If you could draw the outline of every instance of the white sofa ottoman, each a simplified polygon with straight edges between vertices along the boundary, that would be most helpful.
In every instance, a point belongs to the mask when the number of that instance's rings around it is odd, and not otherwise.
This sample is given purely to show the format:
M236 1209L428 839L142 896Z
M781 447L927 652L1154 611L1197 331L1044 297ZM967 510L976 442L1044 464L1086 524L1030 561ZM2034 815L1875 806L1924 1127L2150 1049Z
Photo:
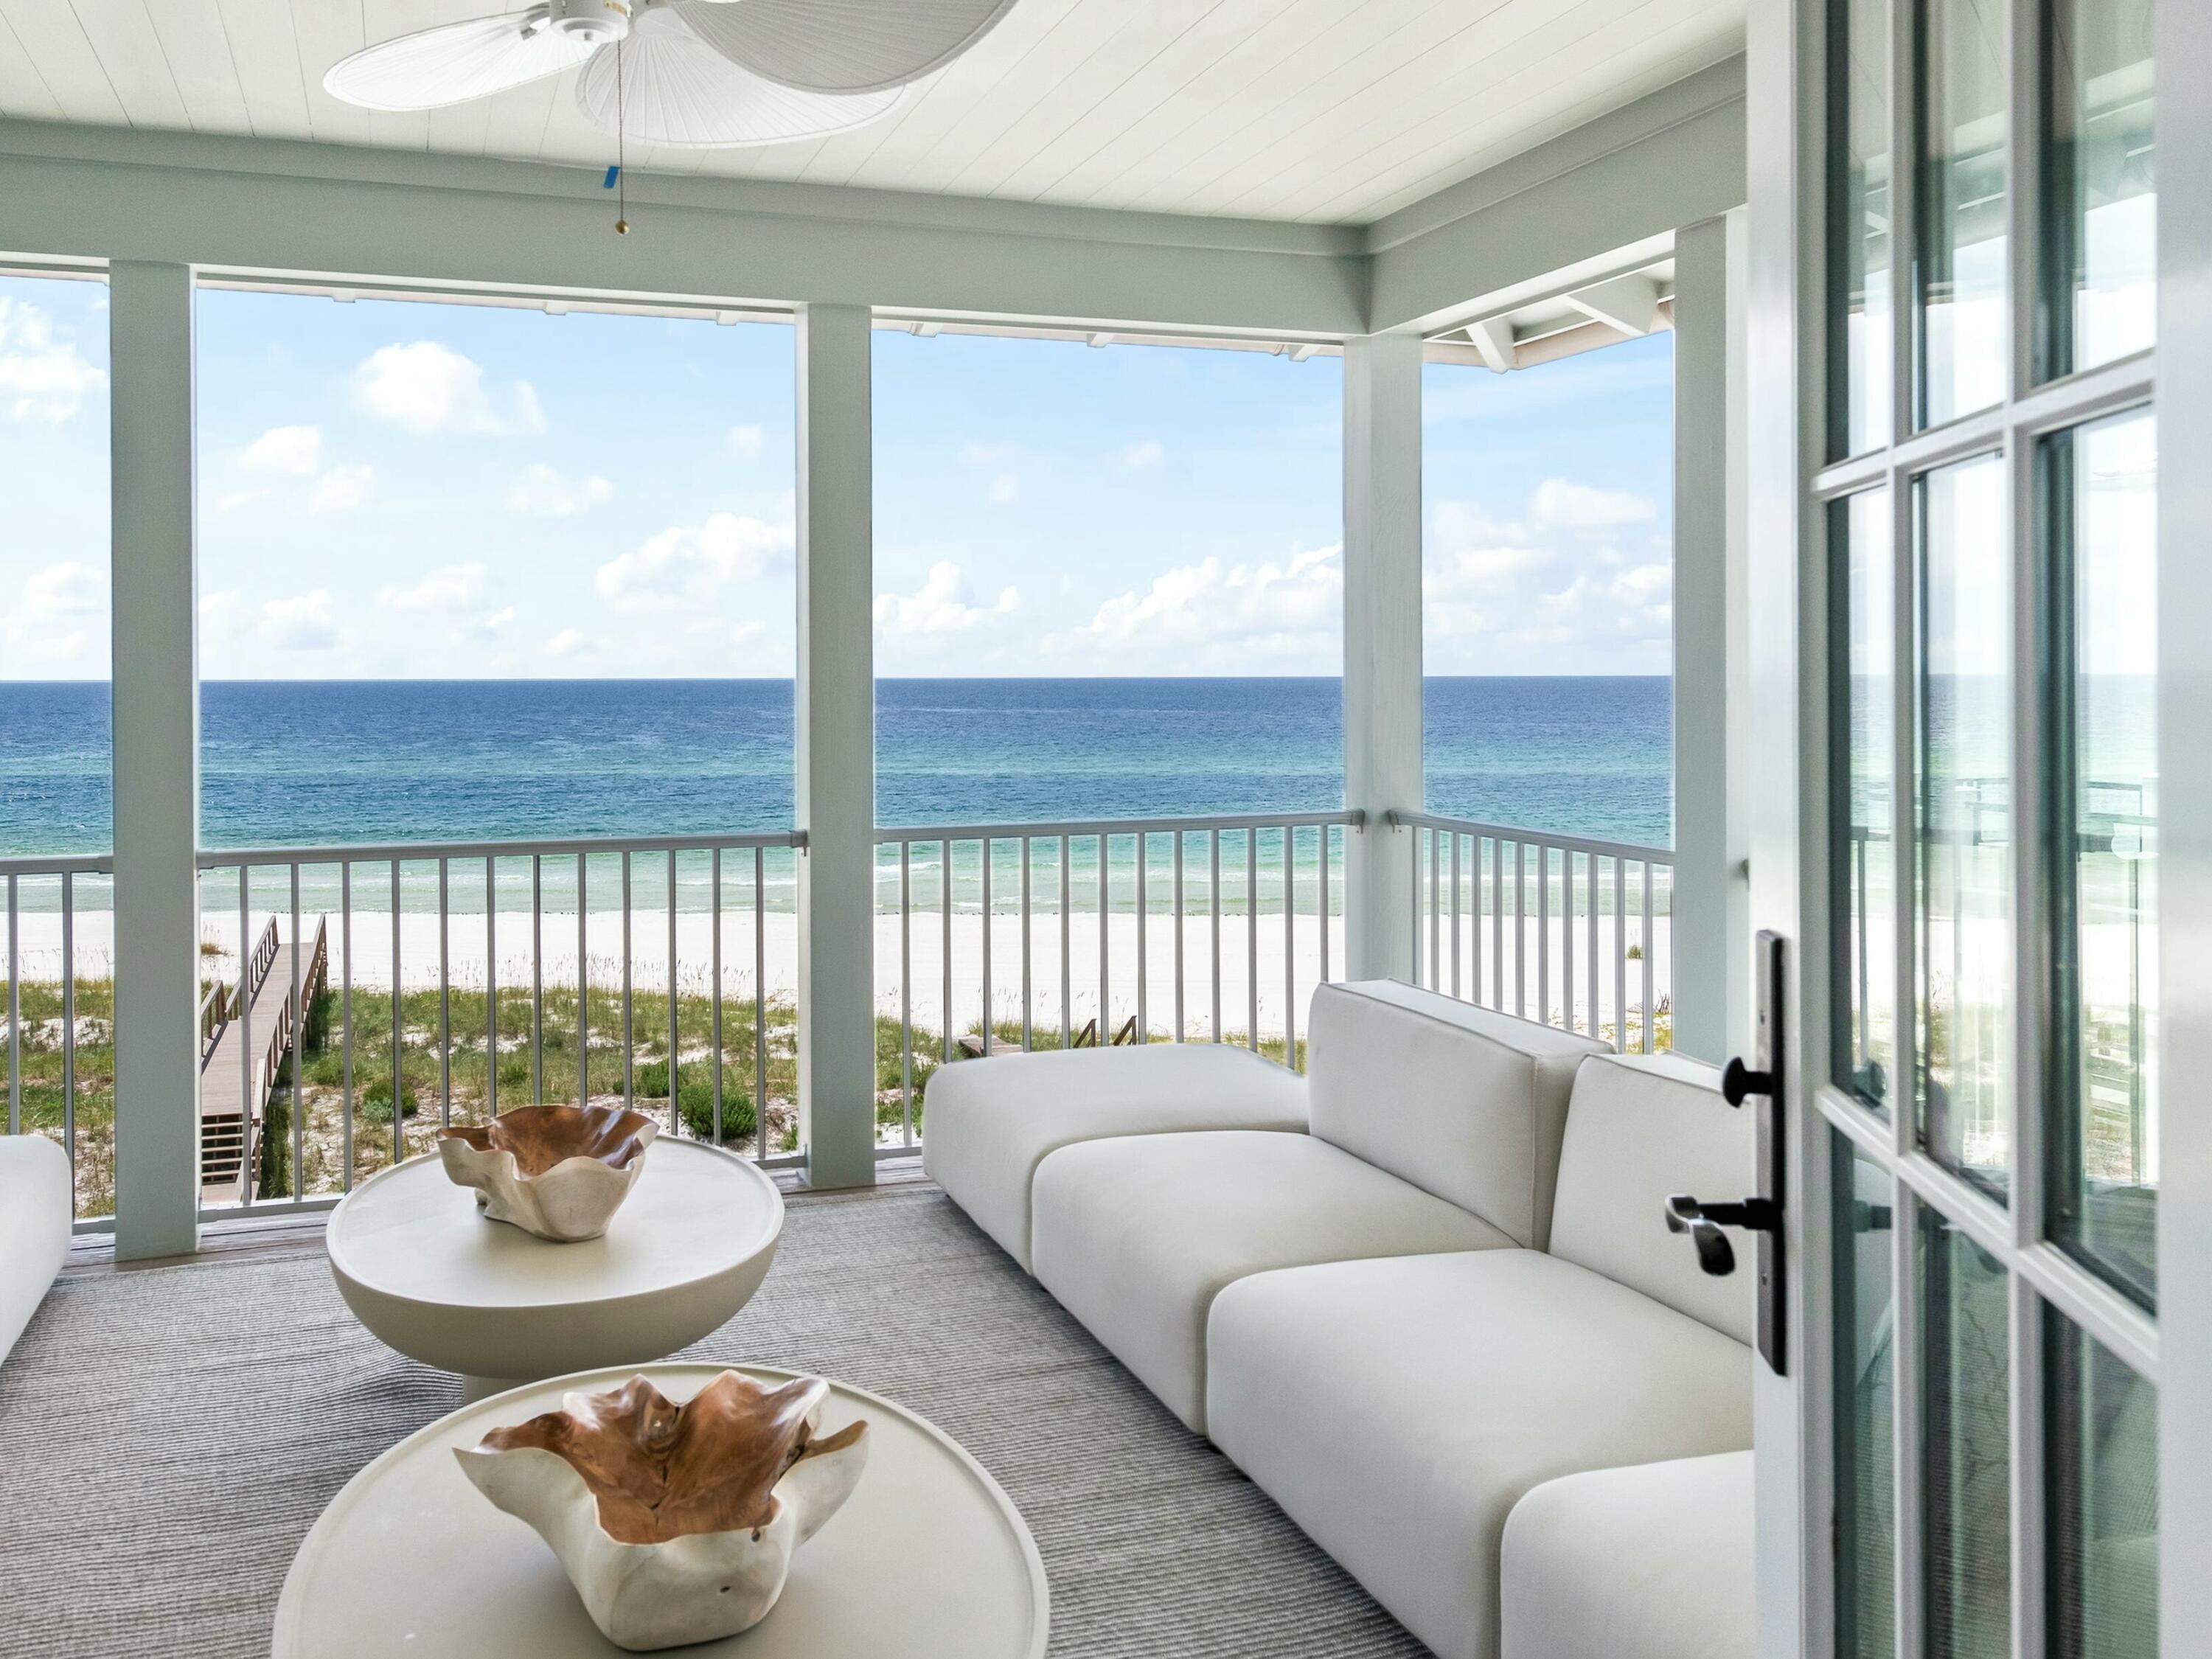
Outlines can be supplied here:
M1577 1474L1534 1487L1513 1509L1504 1532L1501 1567L1503 1659L1753 1659L1754 1583L1753 1453L1740 1452Z
M1752 1123L1721 1100L1713 1071L1689 1061L1606 1056L1586 1060L1576 1076L1552 1214L1549 1252L1503 1250L1346 1262L1261 1274L1232 1283L1214 1299L1206 1335L1206 1425L1212 1438L1406 1626L1446 1659L1499 1659L1501 1543L1510 1514L1531 1489L1568 1474L1745 1449L1751 1445L1753 1284L1747 1271L1718 1280L1702 1274L1689 1242L1665 1231L1664 1200L1673 1192L1739 1194L1751 1176Z
M1057 1148L1102 1138L1216 1129L1302 1133L1307 1128L1307 1086L1304 1078L1244 1049L1211 1044L1158 1044L999 1055L955 1063L933 1073L925 1094L923 1152L925 1171L1025 1270L1031 1269L1031 1185L1038 1164Z
M1205 1431L1206 1331L1210 1308L1223 1288L1251 1273L1304 1264L1383 1255L1510 1249L1514 1242L1491 1224L1316 1137L1214 1131L1091 1141L1053 1152L1036 1170L1032 1269L1042 1284L1194 1431Z
M72 1171L67 1153L58 1143L37 1134L0 1135L0 1360L4 1360L51 1286L67 1255L73 1222Z

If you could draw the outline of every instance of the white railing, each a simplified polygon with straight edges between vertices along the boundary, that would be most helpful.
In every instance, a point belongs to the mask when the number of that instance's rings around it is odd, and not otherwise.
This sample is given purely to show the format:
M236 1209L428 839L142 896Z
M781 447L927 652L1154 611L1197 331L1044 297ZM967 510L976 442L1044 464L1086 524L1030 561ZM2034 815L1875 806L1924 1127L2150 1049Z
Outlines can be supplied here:
M112 1209L112 1044L113 982L112 939L79 940L79 912L93 908L112 914L112 860L111 856L0 858L0 881L4 881L6 1132L45 1133L65 1147L75 1171L77 1213L95 1218Z
M1298 1012L1313 985L1341 972L1345 846L1360 816L1341 811L878 830L877 870L878 1016L896 1042L897 1088L878 1093L879 1139L889 1151L915 1147L921 1086L933 1069L965 1054L1158 1040L1236 1042L1299 1065Z
M1599 1037L1623 1053L1671 1048L1673 854L1667 849L1424 814L1392 813L1392 822L1417 836L1411 900L1414 931L1413 981L1466 1000Z

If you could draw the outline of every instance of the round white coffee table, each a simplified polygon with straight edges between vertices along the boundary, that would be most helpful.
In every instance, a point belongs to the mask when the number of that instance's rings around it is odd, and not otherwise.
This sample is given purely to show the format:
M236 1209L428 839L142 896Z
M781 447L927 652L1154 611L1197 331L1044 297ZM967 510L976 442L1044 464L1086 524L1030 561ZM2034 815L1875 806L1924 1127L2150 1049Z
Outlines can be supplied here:
M452 1450L476 1444L488 1430L556 1408L564 1391L607 1389L642 1371L671 1400L686 1400L726 1367L688 1363L623 1367L546 1381L467 1406L410 1436L356 1474L311 1528L294 1560L278 1603L272 1649L276 1659L554 1659L622 1654L592 1624L549 1547L526 1522L495 1510L461 1473ZM774 1659L1041 1659L1048 1633L1048 1592L1041 1559L1025 1524L1001 1488L963 1449L929 1423L883 1398L833 1382L823 1410L823 1434L864 1416L870 1422L868 1463L848 1502L793 1556L789 1578L773 1611L752 1629L723 1641L674 1650L680 1654ZM771 1383L789 1380L790 1371L746 1365L736 1368Z
M784 1203L774 1182L749 1160L697 1142L667 1137L654 1141L635 1185L602 1238L571 1243L545 1241L480 1213L473 1191L450 1182L437 1155L418 1157L380 1173L349 1194L331 1214L326 1247L343 1299L370 1331L401 1354L463 1376L471 1400L534 1378L659 1358L711 1334L743 1308L765 1278L781 1233Z

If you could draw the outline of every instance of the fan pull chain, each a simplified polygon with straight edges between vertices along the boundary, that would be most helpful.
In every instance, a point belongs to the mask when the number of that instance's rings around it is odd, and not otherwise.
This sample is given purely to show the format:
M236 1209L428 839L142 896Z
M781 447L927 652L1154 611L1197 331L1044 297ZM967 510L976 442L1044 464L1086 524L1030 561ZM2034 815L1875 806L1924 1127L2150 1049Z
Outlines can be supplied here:
M626 76L623 69L622 40L618 38L616 43L617 96L617 160L616 175L618 191L618 216L614 228L618 235L627 235L630 228L626 216L626 119L624 109Z

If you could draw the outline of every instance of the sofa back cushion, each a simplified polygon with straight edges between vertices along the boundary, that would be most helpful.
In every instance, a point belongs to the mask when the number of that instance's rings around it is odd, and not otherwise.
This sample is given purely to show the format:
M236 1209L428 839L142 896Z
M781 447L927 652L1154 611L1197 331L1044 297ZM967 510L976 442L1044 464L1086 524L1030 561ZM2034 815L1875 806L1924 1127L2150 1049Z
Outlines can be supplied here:
M1670 1055L1606 1055L1584 1064L1575 1083L1559 1168L1550 1253L1620 1283L1747 1345L1754 1340L1755 1276L1747 1235L1734 1233L1740 1266L1734 1275L1717 1279L1701 1272L1692 1241L1667 1231L1665 1200L1677 1193L1721 1202L1739 1200L1753 1190L1755 1127L1751 1112L1730 1108L1721 1097L1715 1067Z
M1550 1233L1555 1181L1573 1078L1583 1059L1606 1051L1591 1040L1391 981L1321 985L1312 1000L1307 1050L1310 1133L1484 1219L1524 1247L1543 1249Z

